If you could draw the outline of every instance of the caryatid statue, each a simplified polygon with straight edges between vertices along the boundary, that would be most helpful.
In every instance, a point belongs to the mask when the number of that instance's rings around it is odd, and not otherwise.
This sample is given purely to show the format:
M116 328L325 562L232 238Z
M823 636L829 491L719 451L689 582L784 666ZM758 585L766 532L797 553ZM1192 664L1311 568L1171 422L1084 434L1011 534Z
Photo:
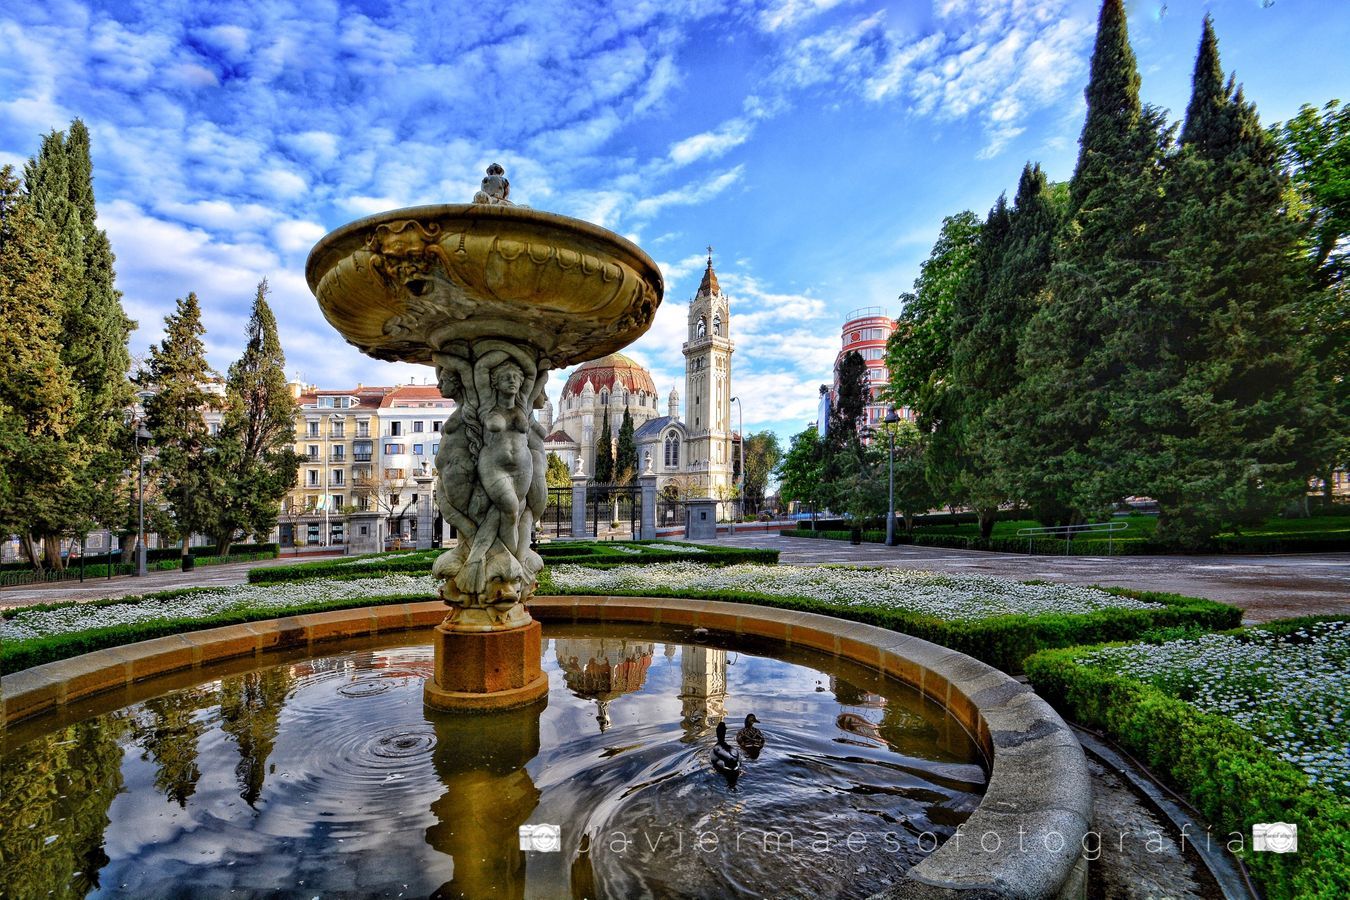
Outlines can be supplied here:
M435 501L445 521L457 529L458 544L437 558L432 571L441 581L440 595L451 609L442 627L459 632L501 632L532 622L523 605L535 591L542 560L530 547L533 527L545 511L547 497L545 435L533 412L544 406L547 372L620 350L649 328L664 291L660 271L650 257L624 238L592 224L513 204L505 171L493 163L472 203L397 210L353 222L329 234L311 251L306 275L326 318L347 341L374 358L434 365L441 394L455 401L455 409L444 423L436 460Z

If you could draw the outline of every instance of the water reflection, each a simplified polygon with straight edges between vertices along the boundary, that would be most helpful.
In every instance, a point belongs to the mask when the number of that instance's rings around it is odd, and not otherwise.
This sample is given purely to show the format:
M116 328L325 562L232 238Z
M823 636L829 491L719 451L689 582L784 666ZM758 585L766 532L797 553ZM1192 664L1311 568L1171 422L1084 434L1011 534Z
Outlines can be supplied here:
M121 767L123 752L119 744L126 719L115 715L105 721L91 720L67 726L25 746L21 752L5 752L0 779L0 883L10 897L82 897L100 887L100 872L110 859L104 850L104 834L110 822L109 807L123 786Z
M914 692L862 669L803 652L783 660L736 650L713 636L688 644L656 630L558 626L547 631L544 663L552 682L547 702L513 713L468 717L426 712L420 692L431 665L430 647L385 645L227 675L62 728L21 745L8 736L0 779L0 881L16 896L99 894L142 897L237 894L481 897L760 895L781 893L785 884L801 894L871 893L921 858L915 838L922 830L948 836L978 803L985 782L977 752L955 720ZM725 721L731 743L750 712L767 740L759 758L745 757L734 793L710 764L714 728ZM520 826L560 826L558 853L520 849ZM867 852L859 855L839 843L848 833L864 834Z

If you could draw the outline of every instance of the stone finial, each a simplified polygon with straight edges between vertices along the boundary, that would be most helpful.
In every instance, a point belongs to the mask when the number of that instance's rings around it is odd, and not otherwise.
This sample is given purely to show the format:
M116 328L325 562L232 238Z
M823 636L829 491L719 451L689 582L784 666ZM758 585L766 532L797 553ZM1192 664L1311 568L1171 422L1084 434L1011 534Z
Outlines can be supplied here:
M582 456L578 454L575 463L573 475L575 477L580 477L584 476L584 461Z
M482 180L480 189L474 196L472 202L476 204L499 205L514 205L509 199L510 185L502 166L496 163L487 166L487 174Z
M643 474L654 474L654 466L653 457L651 451L647 450L644 457L644 469Z

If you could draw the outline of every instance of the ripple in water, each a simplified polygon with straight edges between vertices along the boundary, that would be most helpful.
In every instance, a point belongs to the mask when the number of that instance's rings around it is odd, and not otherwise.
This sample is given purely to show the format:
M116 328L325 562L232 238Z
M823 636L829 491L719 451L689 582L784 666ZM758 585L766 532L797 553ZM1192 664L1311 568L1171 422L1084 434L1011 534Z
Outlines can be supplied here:
M551 687L547 706L505 715L460 717L425 713L421 693L432 666L429 646L408 646L344 653L223 678L71 725L18 746L6 741L0 779L0 882L12 896L57 894L162 897L190 894L359 894L365 896L832 896L866 894L885 888L922 857L918 834L945 839L978 803L986 780L973 744L952 718L911 691L856 667L807 654L787 661L720 648L705 638L696 647L630 628L549 628L544 661ZM732 787L709 767L716 723L726 721L732 741L748 712L756 713L767 744ZM558 853L520 850L520 826L560 825Z

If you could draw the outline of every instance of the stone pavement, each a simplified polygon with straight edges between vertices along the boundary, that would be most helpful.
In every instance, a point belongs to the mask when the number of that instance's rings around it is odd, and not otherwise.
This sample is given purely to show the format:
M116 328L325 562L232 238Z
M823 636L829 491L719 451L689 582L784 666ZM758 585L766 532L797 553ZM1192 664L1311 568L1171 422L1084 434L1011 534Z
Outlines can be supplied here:
M1245 609L1244 623L1256 623L1300 615L1350 615L1350 553L1226 556L1035 556L902 545L890 548L880 544L852 545L844 541L782 537L776 534L720 534L717 544L779 549L781 563L800 564L839 563L890 566L928 571L1005 576L1023 581L1046 581L1126 587L1204 597Z
M248 569L267 566L286 565L342 555L333 553L303 553L298 555L284 554L277 559L223 564L199 567L188 573L177 570L150 572L144 577L118 576L111 578L87 578L82 583L78 580L13 587L0 589L0 609L75 600L85 601L193 587L216 587L247 583Z

